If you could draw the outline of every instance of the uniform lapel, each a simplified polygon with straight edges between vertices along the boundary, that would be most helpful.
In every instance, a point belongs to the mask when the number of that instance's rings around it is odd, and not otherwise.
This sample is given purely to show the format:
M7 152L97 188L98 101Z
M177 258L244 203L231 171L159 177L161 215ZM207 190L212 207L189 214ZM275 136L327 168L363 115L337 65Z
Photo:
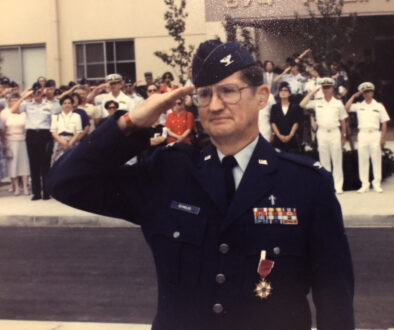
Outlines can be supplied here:
M199 162L199 168L197 172L196 178L199 183L208 194L210 198L215 204L222 214L225 214L227 205L226 206L225 192L224 173L218 158L217 152L214 146L211 143L208 147L204 148L201 154L201 158Z
M222 231L247 210L254 206L255 203L265 195L268 196L272 189L273 185L273 174L276 170L278 161L274 150L269 143L260 136L258 142L237 190L235 194L224 221L221 225Z

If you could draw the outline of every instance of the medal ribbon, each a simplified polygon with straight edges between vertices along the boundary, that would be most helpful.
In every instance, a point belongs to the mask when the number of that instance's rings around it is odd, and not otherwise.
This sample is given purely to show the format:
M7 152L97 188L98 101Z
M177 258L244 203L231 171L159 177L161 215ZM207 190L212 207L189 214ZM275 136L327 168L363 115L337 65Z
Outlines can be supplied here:
M266 251L264 250L261 251L260 259L257 271L260 276L264 279L265 278L270 274L272 269L274 265L274 261L273 261L266 259Z

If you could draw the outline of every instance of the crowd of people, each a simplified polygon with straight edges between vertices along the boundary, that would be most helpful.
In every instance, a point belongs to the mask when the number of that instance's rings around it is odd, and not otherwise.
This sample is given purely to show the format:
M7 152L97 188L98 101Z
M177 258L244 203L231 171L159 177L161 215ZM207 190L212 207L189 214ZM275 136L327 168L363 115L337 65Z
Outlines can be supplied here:
M269 86L271 93L266 107L260 110L258 121L260 134L276 148L287 152L302 153L310 145L317 144L321 166L333 172L335 189L338 194L343 193L342 149L349 134L349 128L346 122L349 112L356 112L359 132L358 139L359 178L362 184L358 192L362 193L369 190L369 158L373 167L373 189L381 193L381 149L384 145L389 117L384 106L374 99L375 85L371 82L363 82L359 84L355 93L348 97L355 85L340 63L335 62L325 65L316 65L309 49L287 59L284 70L277 68L271 60L262 63L264 83ZM66 86L58 86L54 80L39 77L32 87L21 93L17 84L4 77L0 80L0 124L1 134L0 157L0 178L10 177L12 185L11 191L16 195L22 194L29 195L29 176L31 180L32 200L49 199L49 194L46 188L46 177L51 165L67 151L75 146L118 110L131 111L144 100L157 93L165 93L178 88L171 72L165 72L160 79L154 80L152 72L145 72L145 82L135 82L116 73L108 75L104 82L94 84L83 78L79 83L71 82ZM152 128L151 147L141 157L148 155L155 147L175 142L196 143L204 133L198 120L198 108L194 98L203 99L204 89L198 88L194 93L176 101L174 106L161 116ZM220 91L221 99L241 93L226 86ZM192 73L190 68L185 86L192 85ZM361 102L354 102L362 96Z

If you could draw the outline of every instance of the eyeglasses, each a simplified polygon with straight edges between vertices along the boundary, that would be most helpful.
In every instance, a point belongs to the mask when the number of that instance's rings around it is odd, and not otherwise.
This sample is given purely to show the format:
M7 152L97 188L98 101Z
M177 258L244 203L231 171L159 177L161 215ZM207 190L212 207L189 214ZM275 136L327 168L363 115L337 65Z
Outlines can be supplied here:
M252 86L239 87L234 84L226 84L222 85L216 86L216 92L218 96L224 103L229 104L235 104L239 102L241 98L241 91L247 88L251 88ZM210 103L212 98L213 92L211 87L202 87L197 89L193 96L193 103L198 107L205 107Z
M152 93L157 92L157 89L148 89L147 92Z
M117 107L115 106L109 106L108 109L117 109Z

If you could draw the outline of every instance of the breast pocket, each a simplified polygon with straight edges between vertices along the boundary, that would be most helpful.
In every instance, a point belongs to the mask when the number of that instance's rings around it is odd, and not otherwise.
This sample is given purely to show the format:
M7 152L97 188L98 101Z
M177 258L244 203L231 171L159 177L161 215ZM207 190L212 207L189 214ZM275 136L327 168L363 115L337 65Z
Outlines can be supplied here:
M206 231L207 223L207 218L203 216L191 214L177 210L170 209L161 211L160 220L156 221L154 226L150 235L151 244L156 264L159 281L174 286L194 287L198 282L200 276L202 260L202 248Z

